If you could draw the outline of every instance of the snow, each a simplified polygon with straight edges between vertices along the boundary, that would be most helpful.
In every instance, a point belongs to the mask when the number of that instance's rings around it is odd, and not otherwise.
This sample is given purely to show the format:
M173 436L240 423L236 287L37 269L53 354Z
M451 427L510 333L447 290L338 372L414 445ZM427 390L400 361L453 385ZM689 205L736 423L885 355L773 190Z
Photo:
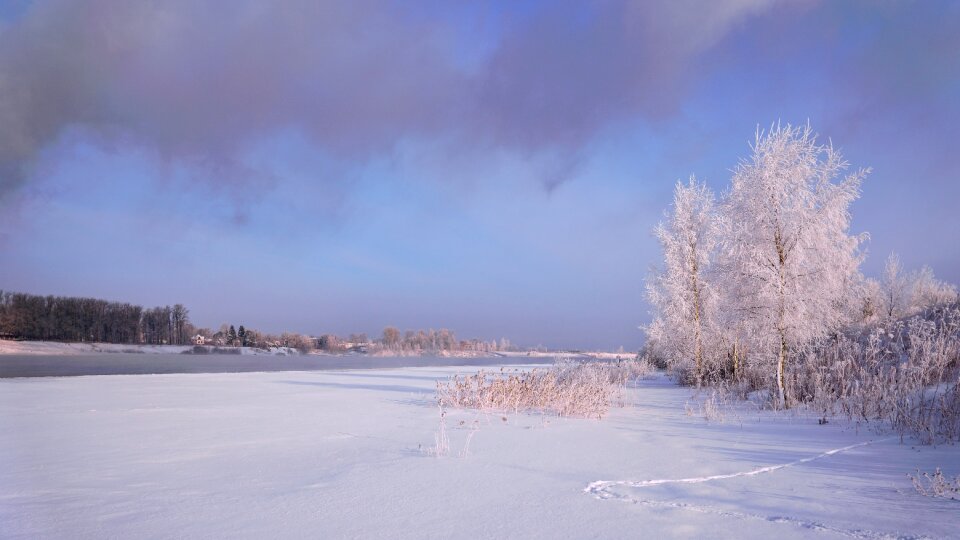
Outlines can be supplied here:
M945 474L960 474L957 447L917 447L836 423L818 425L813 419L741 408L728 412L723 423L710 423L684 412L693 392L657 377L627 391L627 404L602 420L564 419L534 414L482 414L472 411L447 411L452 457L434 458L427 451L438 428L439 414L432 397L436 379L471 371L468 367L363 371L107 376L0 380L0 538L264 538L390 537L395 538L568 538L613 537L747 538L956 537L960 503L922 497L913 490L906 473L943 467ZM467 457L460 455L476 421Z

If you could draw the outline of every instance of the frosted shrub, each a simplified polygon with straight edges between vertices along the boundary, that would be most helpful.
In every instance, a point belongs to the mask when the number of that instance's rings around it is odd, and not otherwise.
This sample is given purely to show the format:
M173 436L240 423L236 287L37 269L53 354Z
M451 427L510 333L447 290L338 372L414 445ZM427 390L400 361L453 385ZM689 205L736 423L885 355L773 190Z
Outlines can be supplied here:
M693 405L689 401L685 403L684 408L686 416L699 416L708 422L723 423L725 420L724 410L726 406L726 391L715 389L710 391L710 395L702 401L694 401Z
M617 364L561 362L549 368L526 371L502 369L492 373L482 370L475 374L466 376L457 375L446 381L437 383L437 399L453 407L477 409L484 411L536 411L564 416L596 417L600 419L621 396L622 389L629 380L646 373L642 364L631 361Z
M953 478L949 478L943 474L940 468L937 468L933 474L917 470L916 475L907 475L911 480L913 485L918 493L924 496L931 497L945 498L953 500L960 500L960 475Z
M791 393L796 399L813 407L824 418L839 413L857 422L886 424L902 436L911 435L924 444L960 440L960 308L954 306L934 312L930 319L915 317L887 328L877 328L860 340L839 335L804 351L796 363L799 367L791 375Z
M711 392L710 397L705 400L702 406L703 414L704 419L710 422L715 422L722 423L725 418L722 409L722 396L715 390Z
M629 384L635 384L640 380L649 377L654 371L654 367L647 357L639 355L634 358L629 360L619 360L614 363L598 363L593 365L602 366L602 369L607 375L609 382L622 386ZM567 366L578 367L584 365L575 362L566 364Z

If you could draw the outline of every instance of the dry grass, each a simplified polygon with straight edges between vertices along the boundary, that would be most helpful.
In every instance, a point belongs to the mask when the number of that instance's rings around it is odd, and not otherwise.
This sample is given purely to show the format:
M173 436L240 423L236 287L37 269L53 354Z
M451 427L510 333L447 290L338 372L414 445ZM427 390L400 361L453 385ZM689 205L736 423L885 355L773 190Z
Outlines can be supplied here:
M929 319L914 318L887 329L875 330L861 342L840 336L828 344L814 349L802 359L804 368L793 374L793 393L816 410L824 419L837 413L859 423L869 423L880 429L888 426L903 437L911 436L923 444L960 441L960 311L953 307Z
M650 369L646 362L633 360L614 363L584 362L560 362L546 369L535 369L528 371L502 369L498 372L479 371L475 374L462 377L458 375L447 381L437 383L437 401L451 407L476 409L483 411L533 411L561 416L590 417L602 418L613 405L622 404L622 391L627 383L647 374Z
M707 397L700 400L695 397L693 403L687 401L684 406L686 416L693 417L702 417L706 422L723 423L726 421L726 413L729 409L730 405L728 399L730 392L722 388L718 389L712 389Z
M960 500L960 475L951 479L943 474L939 467L933 474L917 470L916 475L908 475L912 482L917 492L924 496L930 497L943 498L954 500Z
M450 451L450 443L446 428L446 413L442 402L438 402L439 416L439 425L437 433L435 435L435 443L433 447L427 449L427 454L436 457L443 457L449 455Z

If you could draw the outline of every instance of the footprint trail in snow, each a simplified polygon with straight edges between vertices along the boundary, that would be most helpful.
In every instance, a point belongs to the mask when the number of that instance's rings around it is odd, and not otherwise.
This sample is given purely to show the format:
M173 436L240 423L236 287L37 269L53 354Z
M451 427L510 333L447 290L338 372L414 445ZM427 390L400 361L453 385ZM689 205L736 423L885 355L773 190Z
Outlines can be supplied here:
M747 471L727 474L675 479L658 479L637 481L621 480L592 482L583 491L603 500L617 500L651 507L670 508L741 519L791 524L808 530L833 533L853 538L874 539L919 539L927 537L908 535L884 533L861 529L843 529L812 521L786 516L769 516L733 511L709 506L659 500L651 498L633 497L611 491L615 487L624 487L637 489L670 484L696 484L742 477L756 476L820 459L859 447L891 439L884 439L880 441L869 441L829 450L820 454L786 463L761 467Z

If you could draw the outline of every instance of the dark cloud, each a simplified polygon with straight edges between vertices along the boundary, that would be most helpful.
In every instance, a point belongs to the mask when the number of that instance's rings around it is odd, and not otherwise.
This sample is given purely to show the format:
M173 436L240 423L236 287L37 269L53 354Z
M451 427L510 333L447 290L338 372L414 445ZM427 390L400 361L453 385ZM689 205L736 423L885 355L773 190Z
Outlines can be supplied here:
M573 2L524 5L493 14L495 42L488 52L464 40L464 14L441 2L432 13L387 0L255 2L181 1L166 2L93 0L86 2L56 1L34 3L0 31L0 194L13 190L27 178L32 161L68 128L79 127L103 143L119 141L144 146L164 158L210 169L221 182L252 174L239 164L243 151L259 139L281 129L300 129L325 151L357 159L392 148L402 137L444 137L472 147L502 147L519 151L573 152L610 119L640 115L654 119L672 113L689 77L688 60L716 42L731 27L764 6L767 0L736 0L724 2ZM477 56L471 64L461 57Z
M0 37L0 122L4 126L0 146L6 188L22 176L24 165L67 127L80 125L106 138L124 138L153 148L164 157L199 163L234 164L244 147L269 131L294 125L307 131L319 144L339 153L361 153L387 145L402 135L435 129L451 115L450 101L462 79L445 56L438 32L424 21L406 20L383 2L287 2L272 10L259 2L66 2L40 3Z
M497 135L497 140L527 148L536 148L546 144L578 146L605 123L622 116L642 115L649 118L671 117L685 94L685 87L693 76L691 60L718 41L733 26L765 7L767 2L760 0L730 2L632 2L568 3L561 9L547 9L510 26L500 46L492 57L478 85L478 102L485 115L486 127Z

